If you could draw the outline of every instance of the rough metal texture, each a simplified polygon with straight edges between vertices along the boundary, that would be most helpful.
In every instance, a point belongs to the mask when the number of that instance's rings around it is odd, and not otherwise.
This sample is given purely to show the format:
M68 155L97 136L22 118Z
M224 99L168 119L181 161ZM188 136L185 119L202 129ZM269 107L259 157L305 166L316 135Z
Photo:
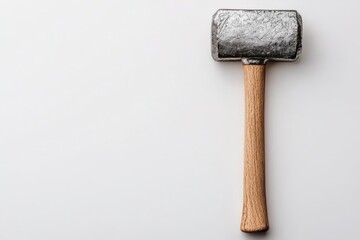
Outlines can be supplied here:
M236 61L240 60L245 64L265 64L268 60L275 61L295 61L298 57L301 51L302 43L302 22L301 17L295 10L236 10L220 9L213 15L212 30L212 56L217 61Z

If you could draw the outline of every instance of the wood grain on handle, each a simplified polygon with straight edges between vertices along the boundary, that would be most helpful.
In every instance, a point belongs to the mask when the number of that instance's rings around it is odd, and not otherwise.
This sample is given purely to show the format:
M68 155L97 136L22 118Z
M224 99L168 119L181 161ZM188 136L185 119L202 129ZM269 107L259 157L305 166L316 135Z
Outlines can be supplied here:
M245 97L245 124L244 175L243 208L241 227L240 227L243 232L260 232L268 230L269 226L268 221L266 202L265 183L265 159L264 136L264 105L265 83L265 65L244 65Z

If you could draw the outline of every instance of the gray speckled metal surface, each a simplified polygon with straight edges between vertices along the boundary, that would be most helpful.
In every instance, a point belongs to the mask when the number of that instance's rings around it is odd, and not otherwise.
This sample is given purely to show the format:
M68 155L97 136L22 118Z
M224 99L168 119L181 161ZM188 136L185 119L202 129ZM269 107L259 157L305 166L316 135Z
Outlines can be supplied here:
M245 64L264 64L268 61L295 61L298 57L301 51L302 45L302 19L298 12L293 10L240 10L220 9L214 14L212 24L212 56L217 61L241 61Z

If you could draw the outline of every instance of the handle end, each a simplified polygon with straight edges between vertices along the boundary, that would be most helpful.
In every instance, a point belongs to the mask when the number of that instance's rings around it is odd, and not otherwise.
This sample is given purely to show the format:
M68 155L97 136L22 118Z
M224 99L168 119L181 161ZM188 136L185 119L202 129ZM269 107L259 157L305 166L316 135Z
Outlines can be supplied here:
M244 220L241 224L240 229L242 232L249 233L266 232L269 228L269 227L268 223L258 224L260 223L255 224L255 223L244 222Z

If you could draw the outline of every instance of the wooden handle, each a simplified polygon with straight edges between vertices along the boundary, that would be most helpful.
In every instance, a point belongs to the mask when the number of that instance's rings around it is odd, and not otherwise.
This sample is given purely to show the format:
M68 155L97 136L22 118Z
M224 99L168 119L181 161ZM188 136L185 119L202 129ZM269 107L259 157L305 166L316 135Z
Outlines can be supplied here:
M268 230L269 226L268 221L266 202L265 181L265 160L264 137L264 104L265 82L265 65L244 65L245 97L245 123L244 176L243 205L243 209L241 227L240 227L243 232L260 232Z

